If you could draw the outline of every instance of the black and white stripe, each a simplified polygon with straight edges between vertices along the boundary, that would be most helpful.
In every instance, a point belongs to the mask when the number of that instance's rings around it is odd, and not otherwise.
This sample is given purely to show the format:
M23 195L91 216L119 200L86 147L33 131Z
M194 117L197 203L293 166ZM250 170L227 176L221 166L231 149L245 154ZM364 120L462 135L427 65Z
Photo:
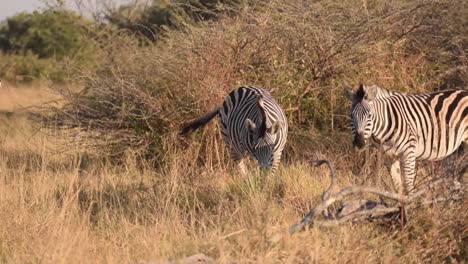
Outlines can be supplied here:
M286 143L288 127L286 117L282 109L269 92L263 89L251 86L241 86L231 92L226 96L222 105L217 107L212 111L199 118L196 119L183 127L181 134L185 134L198 128L203 126L216 116L220 116L221 133L224 141L229 151L231 158L236 162L243 173L245 173L245 167L242 159L247 155L252 155L259 163L260 167L272 167L272 174L274 174L280 161L282 153Z
M361 85L356 93L348 89L345 90L346 95L352 102L351 119L352 123L353 143L356 148L364 149L368 140L389 155L398 157L402 171L402 179L404 183L404 192L409 193L414 191L415 165L416 159L427 160L438 160L446 157L458 149L463 142L467 143L468 137L468 90L451 90L418 95L409 95L397 93L387 96L377 97L372 100L367 100L365 88Z

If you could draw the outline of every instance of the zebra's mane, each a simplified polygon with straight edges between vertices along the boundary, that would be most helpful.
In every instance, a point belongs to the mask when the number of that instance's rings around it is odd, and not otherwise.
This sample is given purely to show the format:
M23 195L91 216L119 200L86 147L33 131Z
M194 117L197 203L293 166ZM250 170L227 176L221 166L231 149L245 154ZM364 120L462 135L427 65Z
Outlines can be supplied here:
M364 99L371 101L375 99L378 99L387 98L396 94L398 94L397 93L384 88L382 88L376 85L371 85L373 86L363 86L363 89L365 93Z
M260 94L258 94L257 97L257 104L261 114L261 124L259 130L259 137L262 138L265 136L267 128L267 122L266 118L267 118L266 112L264 107L263 96Z

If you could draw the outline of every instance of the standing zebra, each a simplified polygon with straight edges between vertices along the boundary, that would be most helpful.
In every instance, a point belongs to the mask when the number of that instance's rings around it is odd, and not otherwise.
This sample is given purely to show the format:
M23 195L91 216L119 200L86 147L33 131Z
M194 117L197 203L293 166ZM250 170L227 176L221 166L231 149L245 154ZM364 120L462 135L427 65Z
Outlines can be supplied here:
M231 159L238 164L240 170L244 175L246 171L243 159L247 154L253 155L261 167L272 167L271 174L274 174L278 166L287 138L288 127L286 117L282 109L274 99L269 92L263 89L251 86L241 86L231 92L226 96L222 105L218 106L212 111L194 120L183 127L180 134L183 135L196 129L203 126L216 116L220 116L221 133L224 141L229 151Z
M352 101L351 122L353 137L353 145L360 150L364 149L368 140L380 148L388 155L399 158L399 163L402 170L401 179L396 183L400 188L400 192L408 194L414 192L415 168L416 159L425 160L437 160L445 158L456 150L463 142L468 143L468 90L451 90L418 95L406 95L399 92L389 96L366 100L366 92L361 84L356 94L349 89L345 89L346 96ZM403 187L402 180L405 182Z

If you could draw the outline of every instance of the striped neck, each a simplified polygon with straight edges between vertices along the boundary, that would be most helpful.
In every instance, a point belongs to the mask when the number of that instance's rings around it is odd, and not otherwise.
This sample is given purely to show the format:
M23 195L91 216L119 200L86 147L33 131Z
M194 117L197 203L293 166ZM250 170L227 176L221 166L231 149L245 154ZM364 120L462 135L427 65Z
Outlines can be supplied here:
M390 120L388 114L386 99L375 99L371 105L371 109L374 113L371 119L372 127L370 138L375 143L380 144L389 138L386 138L386 133L391 123L389 123Z

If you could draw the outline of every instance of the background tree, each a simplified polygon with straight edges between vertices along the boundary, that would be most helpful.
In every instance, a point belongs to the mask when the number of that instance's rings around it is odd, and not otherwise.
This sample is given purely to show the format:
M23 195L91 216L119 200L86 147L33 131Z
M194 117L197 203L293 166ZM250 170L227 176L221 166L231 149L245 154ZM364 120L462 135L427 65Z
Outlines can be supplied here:
M95 46L92 37L92 26L91 22L72 11L54 8L43 11L36 11L32 13L21 13L8 18L0 27L0 49L4 55L15 56L18 58L14 59L3 58L0 64L0 74L7 78L14 79L19 75L26 76L28 80L39 78L63 79L63 64L79 67L91 68L95 62L94 56ZM32 63L26 67L22 64L16 62L23 61L21 57L29 57L28 61L35 62L39 62L36 64Z
M12 53L21 54L30 51L42 58L46 58L55 57L59 58L66 57L84 57L89 56L93 49L93 44L90 37L90 22L71 11L67 10L47 10L42 12L36 11L32 13L21 13L7 19L5 24L0 27L0 49L6 53Z
M158 39L161 30L165 28L176 29L180 29L186 24L196 23L201 21L216 20L220 14L224 14L232 8L241 4L243 0L179 0L175 1L159 0L154 0L150 5L144 6L134 3L123 5L115 10L106 10L104 17L109 23L122 29L126 29L135 34L154 40Z

